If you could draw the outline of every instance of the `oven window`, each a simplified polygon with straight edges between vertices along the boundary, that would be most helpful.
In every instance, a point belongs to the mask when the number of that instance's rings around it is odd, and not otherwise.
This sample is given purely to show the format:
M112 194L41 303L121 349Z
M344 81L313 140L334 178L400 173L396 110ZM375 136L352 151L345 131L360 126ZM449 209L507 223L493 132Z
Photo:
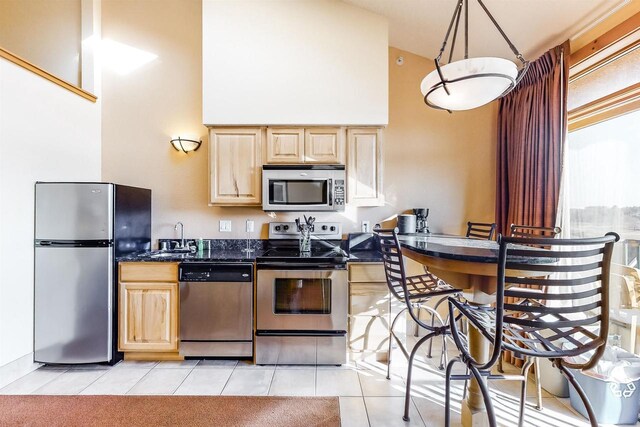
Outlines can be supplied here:
M323 179L321 180L269 180L269 203L275 205L328 205L328 184L329 180Z
M274 314L331 314L331 279L306 279L284 278L275 278L275 297Z

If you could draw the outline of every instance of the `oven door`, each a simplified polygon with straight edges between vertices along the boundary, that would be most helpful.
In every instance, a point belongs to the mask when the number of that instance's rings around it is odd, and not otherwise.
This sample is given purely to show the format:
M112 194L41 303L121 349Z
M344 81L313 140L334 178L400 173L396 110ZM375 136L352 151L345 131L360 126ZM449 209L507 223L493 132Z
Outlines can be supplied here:
M347 327L348 290L347 270L259 270L257 274L257 329L265 331L346 331Z

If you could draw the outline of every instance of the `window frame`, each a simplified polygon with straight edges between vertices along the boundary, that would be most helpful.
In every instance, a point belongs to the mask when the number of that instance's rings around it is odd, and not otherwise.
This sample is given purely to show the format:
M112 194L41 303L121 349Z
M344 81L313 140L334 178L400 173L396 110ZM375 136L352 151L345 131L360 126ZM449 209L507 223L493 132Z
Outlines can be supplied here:
M569 82L574 81L640 48L640 13L637 13L592 42L572 54L570 60ZM572 132L640 109L640 82L609 94L568 111L568 132Z

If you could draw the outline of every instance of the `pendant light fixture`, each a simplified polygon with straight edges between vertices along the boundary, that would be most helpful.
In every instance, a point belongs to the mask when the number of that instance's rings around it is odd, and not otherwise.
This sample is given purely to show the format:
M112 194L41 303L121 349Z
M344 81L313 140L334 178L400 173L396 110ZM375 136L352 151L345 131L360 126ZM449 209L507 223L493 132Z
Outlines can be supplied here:
M435 59L435 69L424 78L421 84L421 90L426 104L433 108L446 110L450 112L477 108L505 95L515 87L527 71L529 64L509 39L481 0L477 1L508 45L516 57L522 63L519 70L514 62L499 57L483 57L469 58L468 46L469 34L468 27L469 13L469 0L457 0L457 4L440 50L438 55ZM464 59L452 62L453 55L461 17L464 8ZM445 50L453 28L453 35L447 64L441 66L440 62Z

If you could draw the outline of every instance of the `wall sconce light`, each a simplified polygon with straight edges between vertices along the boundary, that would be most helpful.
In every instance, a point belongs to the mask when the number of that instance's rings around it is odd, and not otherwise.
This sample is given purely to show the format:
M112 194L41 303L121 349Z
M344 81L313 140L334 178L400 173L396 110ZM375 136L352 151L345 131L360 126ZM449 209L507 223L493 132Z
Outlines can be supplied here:
M181 151L187 154L192 151L197 151L200 147L203 141L199 140L189 139L178 137L171 140L170 142L176 151Z

